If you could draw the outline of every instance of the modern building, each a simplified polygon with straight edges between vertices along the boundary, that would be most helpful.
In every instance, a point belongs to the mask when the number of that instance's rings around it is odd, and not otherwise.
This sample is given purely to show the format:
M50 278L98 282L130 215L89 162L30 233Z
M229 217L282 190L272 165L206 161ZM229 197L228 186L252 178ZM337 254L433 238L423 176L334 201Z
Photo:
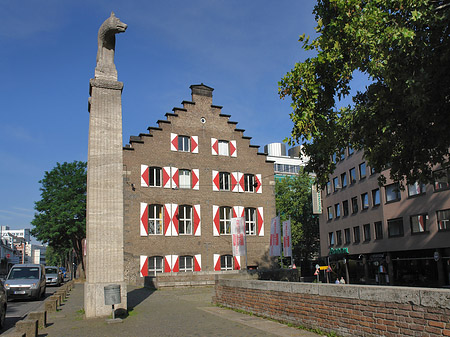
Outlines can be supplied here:
M299 145L289 149L286 155L286 144L282 143L271 143L264 146L264 150L267 155L267 159L274 162L275 179L281 179L287 176L290 176L298 174L300 170L300 167L304 167L308 163L308 158L302 157L300 152L302 147Z
M1 238L2 238L6 237L9 241L9 238L14 237L23 238L27 243L31 242L31 238L30 229L26 228L27 229L12 229L11 230L9 226L1 226L0 229L0 234Z
M267 160L266 155L258 152L259 146L249 144L251 137L244 136L244 130L236 128L237 122L231 121L230 116L221 113L222 106L213 105L212 96L213 88L202 85L191 85L192 101L182 101L182 108L174 108L172 113L166 113L166 120L158 120L158 127L148 127L148 133L130 137L130 144L124 147L123 155L124 169L124 245L125 277L127 282L141 284L145 277L158 274L175 275L186 272L196 274L215 273L270 265L269 250L270 219L275 216L274 179L273 162ZM247 252L247 258L232 255L231 218L245 217Z
M436 178L434 185L417 183L410 185L405 184L404 189L389 179L389 170L381 172L387 179L385 186L379 186L378 179L380 175L367 165L363 151L356 152L351 149L346 149L345 154L336 163L336 168L322 193L323 213L320 217L321 256L329 260L332 271L329 275L332 280L337 276L344 276L352 283L429 286L445 286L450 284L450 176L448 171L436 170L435 174Z

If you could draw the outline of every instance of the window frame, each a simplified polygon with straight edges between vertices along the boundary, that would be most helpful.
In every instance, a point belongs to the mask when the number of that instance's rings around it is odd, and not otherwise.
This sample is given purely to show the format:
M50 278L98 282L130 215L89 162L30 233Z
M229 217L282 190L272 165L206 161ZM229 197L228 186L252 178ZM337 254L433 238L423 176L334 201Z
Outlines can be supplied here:
M147 205L148 215L148 235L163 235L164 213L164 206L159 204L149 204ZM158 219L157 215L159 215L155 211L156 207L160 207L160 214L159 212L160 217ZM155 226L150 222L154 221ZM157 230L157 228L159 228L159 234ZM153 227L153 233L151 233L152 229ZM154 214L153 218L151 215Z
M178 208L178 234L181 235L192 235L193 229L193 209L191 205L180 205ZM189 215L188 216L184 213L187 213L188 210ZM183 233L182 231L183 228Z
M336 233L336 246L342 246L342 230L337 230Z
M343 188L347 187L348 183L347 178L347 172L343 172L340 176L341 176L341 184L342 188Z
M372 191L372 201L373 207L376 207L381 205L381 195L380 190L381 189L377 188L373 190ZM376 195L378 195L378 203L376 203Z
M257 232L257 221L256 208L248 207L250 208L244 208L245 224L246 231L246 235L256 236Z
M333 211L333 206L328 206L327 209L327 220L329 221L333 219L334 218Z
M351 242L351 235L350 228L345 228L344 231L344 241L345 245L349 245Z
M436 219L437 223L438 231L450 231L450 209L446 209L442 210L437 210L436 213ZM440 219L440 214L445 212L449 214L448 215L446 219ZM439 222L440 220L444 222L444 227L446 228L442 228L441 224Z
M220 223L219 227L219 231L220 235L231 235L231 225L232 211L232 207L226 206L220 206L219 209L219 223Z
M394 183L384 186L385 190L385 196L386 204L400 201L401 199L401 192L398 183ZM394 199L389 200L388 195L388 193L397 193L397 197ZM390 189L392 188L392 190L391 191ZM387 190L389 189L390 190L390 191Z
M359 176L360 180L365 179L367 175L367 169L366 162L363 162L359 164ZM364 173L363 171L364 169Z
M333 178L333 188L334 192L337 192L340 188L339 177L337 176Z
M326 184L326 194L329 195L331 194L331 181L328 181Z
M178 171L178 175L179 189L191 189L192 187L192 175L191 170L187 169L179 169ZM187 175L184 173L188 173ZM185 177L188 176L188 178ZM187 183L188 180L188 185Z
M349 215L350 214L349 211L349 204L348 200L343 200L342 205L343 216L345 217Z
M357 182L356 175L356 168L354 167L349 169L349 184L351 185Z
M357 214L359 210L358 205L358 196L357 198L356 196L351 198L352 214Z
M374 228L375 240L379 240L383 239L384 234L383 231L383 225L382 221L378 221L374 222Z
M220 255L220 270L223 271L232 271L234 266L233 265L233 256L228 254L224 255Z
M335 233L333 232L329 232L328 235L328 239L329 247L331 247L335 246Z
M244 192L253 193L255 192L255 175L253 174L244 174Z
M181 152L191 152L191 141L190 136L180 135L178 135L178 151Z
M230 191L231 181L231 176L229 172L219 172L219 190L222 191Z
M366 192L361 194L361 210L365 210L369 209L369 200L368 193Z
M148 186L151 187L162 187L162 168L160 167L156 167L150 166L148 169L148 178L149 182Z
M423 234L428 232L427 224L427 220L429 220L428 214L426 213L420 213L422 214L418 214L412 215L410 217L410 225L411 235ZM423 230L420 230L420 222L419 217L423 217ZM413 220L417 220L417 223L413 223ZM418 230L417 230L413 227L418 226Z
M179 256L179 272L193 272L194 270L194 257L189 255L182 255L184 256ZM186 264L186 263L189 259L192 267L187 267Z
M356 244L361 242L361 238L360 227L358 224L358 226L354 226L353 229L353 233L354 243Z
M371 229L370 223L368 224L364 224L363 227L364 242L370 242L371 240L371 232L370 227Z
M229 145L229 141L225 140L218 140L218 151L217 151L219 156L230 156Z
M341 215L340 207L340 203L338 203L334 205L334 207L335 215L334 213L335 218L339 218Z
M157 276L157 274L161 274L164 273L164 257L162 256L151 256L149 257L148 258L148 276ZM157 259L160 258L161 260L161 268L158 268L157 265ZM154 268L152 269L151 270L152 264L153 263Z
M423 195L426 193L426 185L423 183L416 182L412 185L408 184L407 187L408 192L408 196L409 198L418 196ZM419 190L419 192L416 191Z
M450 189L450 171L447 167L443 169L440 169L433 171L434 184L433 182L434 191L437 192L446 190ZM445 178L446 182L445 182L440 178ZM441 184L445 184L445 186L441 186ZM440 175L440 177L435 176ZM436 180L441 179L441 181ZM441 171L442 172L444 173L442 175Z
M389 238L402 237L404 236L404 229L403 218L399 217L399 218L388 219L387 221L388 229L388 236ZM393 224L398 224L396 223L401 223L401 226L398 228L400 229L398 234L392 234L392 233L391 229Z

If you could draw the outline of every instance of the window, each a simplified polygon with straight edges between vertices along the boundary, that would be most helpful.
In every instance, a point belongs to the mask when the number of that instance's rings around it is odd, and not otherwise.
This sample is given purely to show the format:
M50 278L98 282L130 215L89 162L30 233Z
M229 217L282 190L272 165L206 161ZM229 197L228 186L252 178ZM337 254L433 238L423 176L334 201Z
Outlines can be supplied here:
M218 143L218 154L224 156L229 156L229 142L224 140L219 140Z
M178 151L186 152L190 152L190 137L186 136L178 136Z
M245 216L246 234L249 235L256 235L256 227L257 223L256 218L256 209L254 208L245 208Z
M376 240L382 239L383 237L383 233L382 222L380 221L374 223L375 237Z
M346 172L345 172L341 174L341 180L342 188L346 187L347 185L347 176Z
M359 171L360 179L364 179L366 176L366 163L364 162L360 164L359 165Z
M336 231L336 238L337 244L338 246L342 245L342 232L343 231L340 230Z
M446 209L448 210L443 210L437 211L437 218L438 228L440 231L449 230L450 230L450 209Z
M370 174L372 175L376 173L376 172L375 168L371 166L370 169Z
M148 231L149 235L162 235L163 233L162 229L163 219L163 206L161 205L149 205L148 208Z
M192 206L184 205L180 206L179 207L178 216L178 220L179 234L182 235L192 235Z
M334 177L333 180L333 184L334 192L335 192L339 189L340 189L339 181L338 177Z
M159 256L148 257L148 275L151 276L156 276L156 274L159 274L164 272L163 263L163 257Z
M334 246L335 243L334 232L329 232L329 246Z
M332 156L332 162L335 163L336 163L336 159L337 157L335 152Z
M186 272L193 271L193 257L191 256L182 256L180 257L179 258L179 272Z
M230 190L230 173L226 172L219 172L219 190L228 191Z
M326 192L328 196L331 192L331 183L329 180L326 185Z
M161 168L157 167L149 167L149 186L156 187L161 187L161 175L162 171Z
M356 170L355 168L351 168L349 171L349 174L350 184L352 184L356 182Z
M415 215L410 217L411 228L411 232L414 234L418 233L422 233L426 231L426 222L428 219L428 215L426 214L421 214L419 215Z
M361 195L362 209L363 210L365 210L369 208L369 204L368 193L364 193Z
M335 217L338 218L340 217L340 204L338 203L334 205L335 209Z
M425 184L416 182L412 185L408 185L408 195L409 197L417 195L423 194L427 191L426 190Z
M351 240L350 228L346 228L344 231L345 245L346 245L350 244Z
M358 212L358 204L357 197L353 197L352 199L351 197L352 209L352 214L354 214Z
M386 203L398 201L401 199L400 191L399 186L397 183L396 183L389 185L385 186L386 199Z
M232 211L231 207L228 207L224 206L226 207L221 207L219 208L220 220L220 234L231 234L231 225Z
M220 258L220 267L222 271L233 270L233 259L232 255L221 255Z
M359 243L360 241L360 228L359 226L355 226L354 228L353 226L354 242L355 243Z
M388 236L391 237L398 237L403 236L404 233L403 228L403 222L402 218L399 218L395 219L391 219L387 221L388 225Z
M245 192L254 192L255 178L253 174L244 174L244 188Z
M371 237L370 224L365 224L364 226L363 224L364 238L364 242L367 242L371 240Z
M345 149L342 149L340 153L340 161L343 161L345 158Z
M184 189L182 188L187 189L191 188L191 174L190 170L180 169L179 172L179 188Z
M377 187L377 189L372 190L372 196L373 206L376 207L374 206L379 206L380 204L380 191Z
M449 170L447 169L442 169L433 172L434 182L434 187L435 191L449 189L450 187Z
M343 203L343 216L348 216L349 214L349 205L348 200L344 200Z
M348 156L350 156L354 153L354 149L350 147L348 147Z
M332 206L328 206L330 207L327 207L327 212L328 220L332 220L333 218L333 211Z

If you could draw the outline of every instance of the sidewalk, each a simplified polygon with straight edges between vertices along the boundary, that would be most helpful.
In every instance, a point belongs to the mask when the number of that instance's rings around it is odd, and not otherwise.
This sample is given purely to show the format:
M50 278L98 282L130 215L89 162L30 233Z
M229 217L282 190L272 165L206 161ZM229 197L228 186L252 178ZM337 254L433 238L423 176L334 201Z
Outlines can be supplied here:
M128 308L131 314L120 323L107 324L106 319L84 319L82 310L84 285L76 283L68 299L57 313L49 313L47 318L48 324L47 328L39 330L39 336L78 337L82 336L97 337L142 336L259 336L297 336L318 337L319 335L290 327L257 317L239 313L226 309L216 307L211 304L211 299L214 291L213 287L189 288L178 288L153 291L148 289L128 286Z

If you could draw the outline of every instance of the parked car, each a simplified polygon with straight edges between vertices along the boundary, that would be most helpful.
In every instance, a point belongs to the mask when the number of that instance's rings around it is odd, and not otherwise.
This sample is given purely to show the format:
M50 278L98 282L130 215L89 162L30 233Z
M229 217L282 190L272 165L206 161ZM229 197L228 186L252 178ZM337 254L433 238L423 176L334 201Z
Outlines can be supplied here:
M8 300L16 298L27 298L38 299L45 295L46 287L45 269L43 265L39 264L16 264L11 269L5 282L5 287Z
M0 282L0 328L1 330L4 326L6 313L7 307L7 297L5 289L3 284L1 280Z
M63 282L63 275L62 273L57 266L47 266L45 267L46 281L46 285L53 285L60 286Z

